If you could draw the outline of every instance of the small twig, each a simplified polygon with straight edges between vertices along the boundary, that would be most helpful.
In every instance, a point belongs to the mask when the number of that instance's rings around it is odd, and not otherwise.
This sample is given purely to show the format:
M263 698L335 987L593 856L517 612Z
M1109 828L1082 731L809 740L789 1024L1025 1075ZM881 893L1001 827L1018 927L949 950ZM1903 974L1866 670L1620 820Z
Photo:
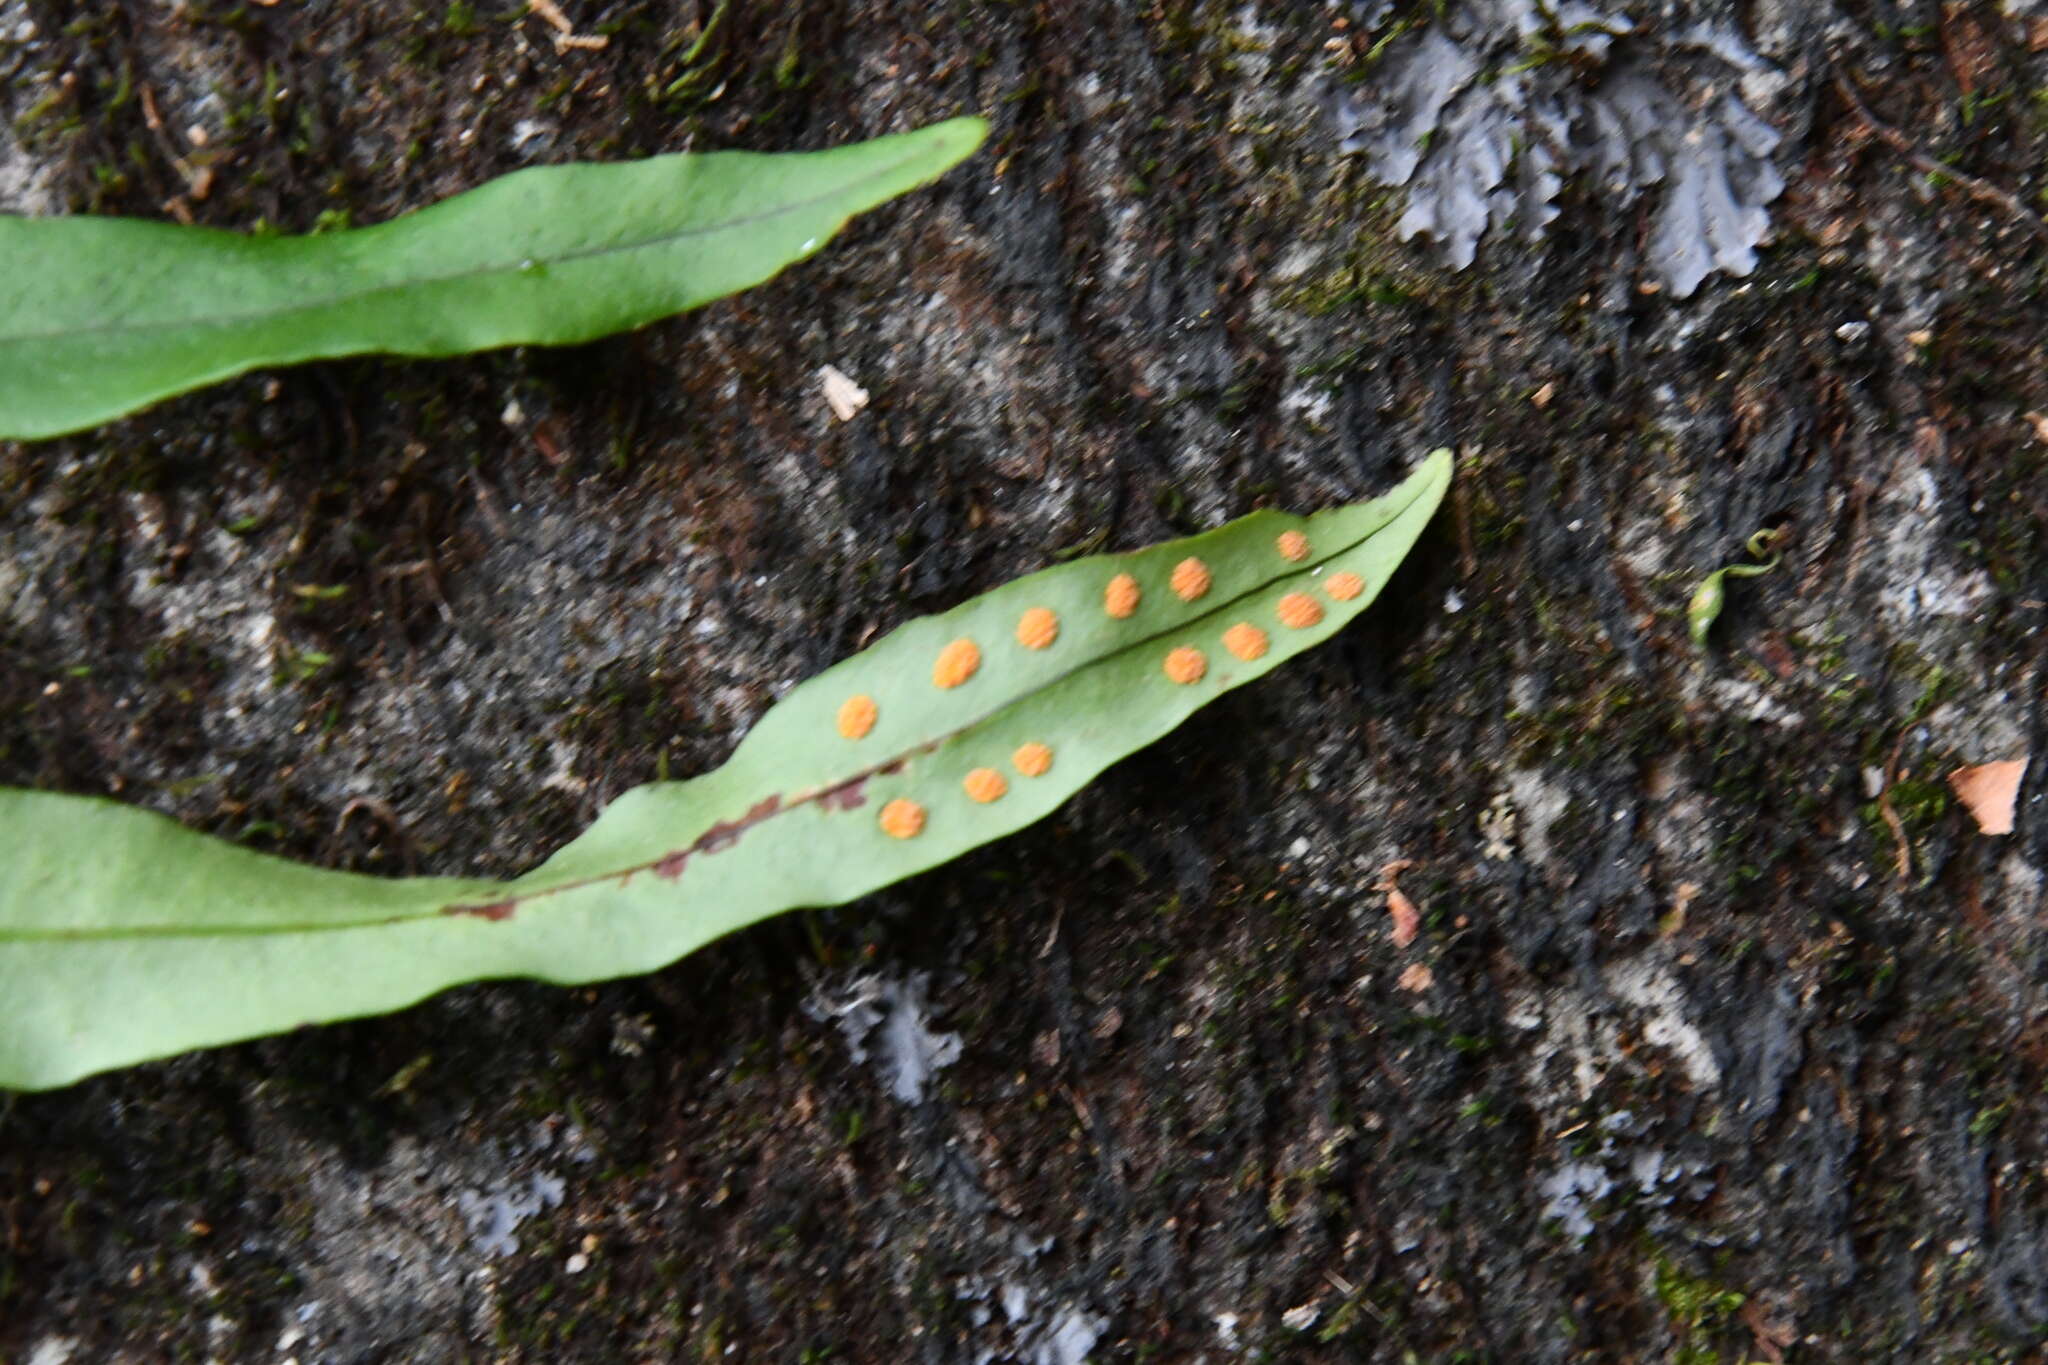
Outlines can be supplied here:
M196 201L205 199L210 191L214 175L210 167L196 166L180 153L159 113L152 89L147 83L140 86L141 103L146 125L163 152L185 183L189 198ZM191 214L181 198L171 201L171 212L189 225Z
M2048 239L2048 226L2014 194L1990 182L1940 162L1927 154L1902 132L1878 119L1861 97L1844 72L1837 70L1833 84L1860 120L1878 137L1889 144L1917 169L1928 175L1944 178L1961 187L1974 197L2003 209L2044 239Z
M1055 906L1055 913L1050 930L1043 946L1038 954L1039 959L1044 959L1050 955L1057 943L1060 931L1063 911L1063 905Z
M555 30L554 39L558 51L576 49L595 51L604 50L608 45L609 37L594 35L580 35L575 32L573 23L553 0L528 0L529 11L536 15Z
M492 488L481 477L471 474L470 479L478 506L497 538L502 540L511 538L511 530L500 508L500 501Z
M1452 501L1453 514L1462 576L1468 579L1476 578L1478 571L1478 564L1473 543L1466 481L1460 480L1454 486Z
M553 0L529 0L529 10L547 23L559 33L566 35L574 32L574 26L572 22Z
M408 872L414 871L417 861L413 843L396 811L385 801L371 796L356 796L344 806L335 823L333 837L337 841L344 832L351 818L359 812L368 814L383 826L399 847Z
M1910 844L1902 823L1890 800L1891 789L1894 784L1898 761L1908 730L1902 729L1885 764L1882 783L1877 800L1878 813L1898 843L1896 861L1898 877L1902 883L1909 880L1911 869Z

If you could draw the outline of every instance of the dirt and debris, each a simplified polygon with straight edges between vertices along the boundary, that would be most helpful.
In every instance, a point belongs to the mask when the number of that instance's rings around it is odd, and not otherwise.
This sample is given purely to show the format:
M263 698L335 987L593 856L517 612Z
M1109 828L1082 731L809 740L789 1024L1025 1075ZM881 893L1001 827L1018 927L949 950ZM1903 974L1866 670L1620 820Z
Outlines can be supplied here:
M1360 623L1107 773L1042 825L853 906L770 921L651 975L583 989L485 983L401 1013L172 1060L0 1104L0 1359L1185 1361L2026 1361L2048 1325L2046 812L2023 784L2008 837L1983 838L1949 771L2048 747L2048 400L2041 235L2048 53L2037 5L1932 0L1027 4L583 0L291 5L0 0L0 211L118 213L285 232L381 221L523 165L699 148L819 148L975 111L994 123L984 152L764 286L691 315L587 346L424 363L360 358L246 377L70 440L0 447L0 781L136 802L249 846L356 871L506 875L529 867L629 786L714 768L777 695L884 631L1068 555L1151 543L1267 504L1305 511L1385 488L1437 444L1462 457L1445 513ZM1686 642L1686 597L1756 527L1797 526L1782 569L1731 594L1708 657ZM819 400L828 364L879 396L849 422ZM1396 945L1380 870L1402 859L1416 937Z
M851 421L868 404L870 396L868 390L860 386L835 366L828 364L821 367L818 373L822 395L835 418L841 422Z

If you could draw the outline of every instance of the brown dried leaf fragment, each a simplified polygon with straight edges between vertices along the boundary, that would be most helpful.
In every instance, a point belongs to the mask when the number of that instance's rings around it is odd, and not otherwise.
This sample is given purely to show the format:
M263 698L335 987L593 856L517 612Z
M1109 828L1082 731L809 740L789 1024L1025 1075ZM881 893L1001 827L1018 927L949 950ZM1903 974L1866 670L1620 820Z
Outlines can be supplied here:
M1398 887L1396 879L1400 873L1414 866L1414 860L1398 859L1388 863L1381 868L1373 890L1387 895L1387 906L1392 922L1392 941L1397 948L1405 948L1412 944L1419 932L1421 917L1417 907Z
M1948 774L1949 785L1986 836L2012 834L2018 793L2031 756L2023 756L2017 759L1997 761L1980 765L1959 767Z
M1952 1L1944 6L1940 31L1947 62L1960 90L1967 98L1980 90L1998 85L2002 74L2001 45L1971 11L1970 6Z

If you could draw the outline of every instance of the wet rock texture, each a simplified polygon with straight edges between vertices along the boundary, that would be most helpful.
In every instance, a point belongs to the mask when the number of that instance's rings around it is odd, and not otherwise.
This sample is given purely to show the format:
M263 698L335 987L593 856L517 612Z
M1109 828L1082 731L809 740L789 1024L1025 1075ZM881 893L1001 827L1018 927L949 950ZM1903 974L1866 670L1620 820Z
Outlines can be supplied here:
M1954 765L2048 753L2042 678L2048 476L2040 224L2048 22L2039 6L1892 0L1401 5L563 1L589 49L505 3L0 3L0 208L140 213L241 228L377 221L523 164L702 147L816 147L977 110L995 122L984 153L766 286L691 316L587 347L428 364L354 360L247 378L69 441L0 448L0 781L121 797L250 844L352 869L511 872L635 782L712 767L780 690L888 628L1081 548L1137 546L1270 503L1305 510L1383 488L1437 443L1463 454L1453 499L1381 604L1341 638L1116 768L1045 825L861 904L765 924L656 975L588 990L480 985L391 1018L310 1031L0 1102L0 1358L18 1361L2022 1361L2048 1328L2042 778L2023 786L2014 835L1982 837L1940 780ZM1397 187L1384 162L1434 43L1493 71ZM1781 570L1736 582L1708 654L1685 640L1686 598L1760 526L1786 530ZM1506 128L1511 202L1459 206L1448 142ZM1679 172L1634 159L1620 192L1594 154L1602 109ZM1707 253L1688 292L1663 248L1674 202L1693 205ZM1400 238L1424 181L1469 232ZM836 421L817 380L828 363L871 392L865 412ZM1713 164L1749 187L1714 234ZM1421 917L1397 946L1391 884Z

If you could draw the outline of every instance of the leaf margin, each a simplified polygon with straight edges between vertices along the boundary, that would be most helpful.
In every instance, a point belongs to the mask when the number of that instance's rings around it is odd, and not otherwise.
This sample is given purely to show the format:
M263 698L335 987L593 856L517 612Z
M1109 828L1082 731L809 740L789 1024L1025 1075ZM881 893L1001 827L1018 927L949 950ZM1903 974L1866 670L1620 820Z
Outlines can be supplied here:
M0 440L41 440L82 432L177 396L256 370L364 354L440 358L515 345L573 345L641 327L757 285L821 250L856 215L940 177L978 149L988 134L987 120L965 115L911 130L811 152L692 151L611 163L579 162L523 168L378 224L333 233L260 239L221 229L121 217L0 215L0 260L11 264L0 284ZM263 329L284 328L307 312L303 304L224 318L144 320L121 332L107 325L64 332L10 330L11 321L69 305L52 292L68 280L35 267L37 255L96 259L108 251L131 251L157 273L211 271L219 292L320 266L341 279L361 255L381 251L395 259L433 234L531 199L578 203L606 183L637 191L670 175L688 181L751 167L765 175L900 149L904 155L809 200L774 210L782 215L843 201L845 208L768 268L734 271L718 288L693 292L682 287L689 263L633 292L634 303L578 315L574 283L559 278L558 268L580 268L582 257L544 260L514 252L488 269L372 286L320 300L329 315L310 324L330 329L303 343L262 341ZM190 337L239 326L259 332L211 364L149 350L123 360L136 374L124 389L102 376L95 398L96 351L84 338L176 329ZM428 320L414 319L419 342L375 333L390 320L349 318L372 294L408 291ZM683 237L734 231L747 223L730 221L603 248L610 255L667 250ZM489 330L489 309L530 310L524 325ZM437 293L451 288L478 296L431 309ZM175 295L131 292L125 301L138 308ZM503 300L482 298L484 284L507 291ZM87 282L78 293L104 295Z
M241 867L223 880L272 878L335 915L333 922L268 936L241 923L201 937L188 930L146 935L110 927L102 949L76 952L98 980L0 1032L0 1087L44 1090L116 1067L282 1031L294 1022L327 1022L389 1012L469 981L523 977L569 985L651 971L753 922L802 906L843 903L939 864L1050 815L1104 768L1170 730L1221 693L1246 684L1334 634L1372 602L1433 514L1451 477L1450 452L1437 451L1388 495L1306 518L1259 511L1211 532L1120 555L1094 556L1017 578L938 616L919 618L804 683L772 707L724 766L696 779L644 785L624 794L585 831L526 875L504 883L453 878L385 879L312 867L210 839L155 813L106 800L0 788L0 828L24 829L29 805L51 810L51 821L93 826L101 852L88 873L118 889L128 841L105 834L117 824L133 832L145 863L167 845L174 857ZM792 869L784 885L761 896L772 904L705 926L675 928L673 907L651 908L631 886L636 877L661 882L660 852L729 820L762 792L740 759L757 734L805 688L827 699L862 671L848 666L902 652L922 657L928 640L971 619L1005 620L1026 589L1055 578L1094 583L1135 564L1149 573L1188 549L1302 529L1321 537L1345 515L1371 520L1376 508L1388 513L1356 541L1301 568L1263 578L1238 596L1179 613L1147 635L991 709L974 725L943 735L919 781L958 777L945 766L973 741L1033 703L1051 707L1078 676L1101 668L1105 686L1171 688L1145 710L1156 732L1135 740L1128 724L1081 750L1069 732L1058 747L1059 781L1037 786L1017 779L982 833L959 834L937 823L920 836L910 862L808 895L804 874L847 865L825 846L861 828L874 848L873 813L894 794L916 792L908 769L871 778L858 809L761 823L752 857ZM1386 552L1357 602L1331 606L1314 628L1273 635L1269 657L1240 672L1221 667L1198 688L1151 680L1163 641L1238 612L1224 610L1256 596L1264 604L1333 565L1370 561L1375 545ZM243 1022L111 1047L98 1016L149 1009L176 1020L178 982L220 977L220 957L237 959L247 979L307 971L292 955L315 946L324 977L369 982L346 1008L306 1008L303 1020ZM62 871L42 875L19 848L0 874L0 995L18 1003L49 969L10 961L27 941L9 922ZM708 851L679 868L688 898L715 901L741 863ZM608 861L600 879L551 890L578 862L615 856L622 842L647 854L627 871ZM521 887L549 901L547 912L480 913ZM675 834L674 810L688 800L718 818ZM132 884L152 886L158 871L138 866ZM672 831L648 840L650 823ZM61 956L49 939L33 944Z

